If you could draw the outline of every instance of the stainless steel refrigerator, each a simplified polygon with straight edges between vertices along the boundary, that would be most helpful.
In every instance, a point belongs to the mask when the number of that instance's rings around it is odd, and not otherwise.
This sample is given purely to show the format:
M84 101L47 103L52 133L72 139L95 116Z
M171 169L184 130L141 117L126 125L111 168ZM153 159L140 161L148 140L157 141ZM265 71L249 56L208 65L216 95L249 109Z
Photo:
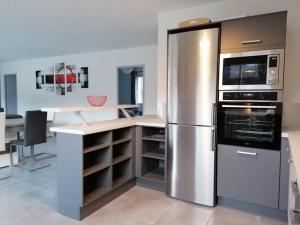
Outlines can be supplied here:
M169 32L168 53L168 87L167 120L168 124L167 137L167 195L187 201L214 207L215 201L215 154L216 142L215 144L216 114L217 79L219 48L219 28L212 28L178 33L177 31Z

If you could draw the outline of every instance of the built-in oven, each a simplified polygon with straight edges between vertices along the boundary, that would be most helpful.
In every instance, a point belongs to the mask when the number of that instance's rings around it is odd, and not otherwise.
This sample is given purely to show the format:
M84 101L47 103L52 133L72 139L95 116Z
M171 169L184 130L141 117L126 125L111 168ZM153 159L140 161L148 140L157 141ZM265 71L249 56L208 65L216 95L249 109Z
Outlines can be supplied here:
M276 49L272 50L268 50L245 52L234 53L220 54L220 68L219 75L220 73L219 84L219 90L257 90L276 89L278 90L283 89L284 58L284 49Z
M280 150L281 146L282 106L282 91L254 91L256 92L244 91L239 92L235 91L220 91L219 94L218 114L217 119L217 127L218 144L224 144L242 146L269 149L276 150Z

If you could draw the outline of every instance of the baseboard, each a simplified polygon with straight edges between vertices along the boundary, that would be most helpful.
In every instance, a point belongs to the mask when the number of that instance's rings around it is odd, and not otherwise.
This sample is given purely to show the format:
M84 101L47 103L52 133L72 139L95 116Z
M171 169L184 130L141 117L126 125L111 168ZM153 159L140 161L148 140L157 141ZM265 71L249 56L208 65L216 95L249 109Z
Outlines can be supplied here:
M218 197L218 205L229 208L235 209L253 214L266 217L278 219L278 220L286 222L288 221L288 217L287 212L279 209L262 206L249 203L231 199L222 197Z

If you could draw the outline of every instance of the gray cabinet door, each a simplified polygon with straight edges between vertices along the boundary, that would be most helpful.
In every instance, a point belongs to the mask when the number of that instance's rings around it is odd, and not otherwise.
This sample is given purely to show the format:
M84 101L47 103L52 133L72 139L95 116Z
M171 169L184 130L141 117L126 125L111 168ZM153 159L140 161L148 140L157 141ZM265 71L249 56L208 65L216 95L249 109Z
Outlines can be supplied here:
M288 161L290 157L290 155L288 143L288 139L286 138L282 138L281 157L281 161L280 180L280 185L279 204L279 208L282 210L287 210L288 208L288 197L289 177L289 165Z
M269 207L278 208L279 185L280 163L280 151L277 151L240 147L224 145L219 145L218 150L218 160L217 167L218 165L217 186L217 192L218 196L229 198L242 201Z
M270 14L232 20L224 21L222 24L221 47L221 52L223 53L245 51L250 51L268 49L280 49L285 48L286 30L286 12L282 12L280 13Z

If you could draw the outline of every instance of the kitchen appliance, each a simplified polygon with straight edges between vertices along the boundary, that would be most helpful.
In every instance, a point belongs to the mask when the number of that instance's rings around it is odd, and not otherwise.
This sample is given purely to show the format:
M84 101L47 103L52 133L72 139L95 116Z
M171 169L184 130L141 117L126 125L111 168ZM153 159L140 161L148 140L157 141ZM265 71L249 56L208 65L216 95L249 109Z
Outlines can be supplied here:
M280 150L281 146L281 136L282 114L282 91L257 91L253 92L249 91L222 91L219 93L218 116L218 144L224 144L242 146L259 148L276 150Z
M220 54L220 67L219 90L250 90L283 89L284 56L284 49L276 49L270 50L257 51L234 53Z
M216 149L215 137L217 86L219 39L220 30L218 25L214 24L205 26L201 29L183 30L177 30L169 31L168 54L168 87L167 120L168 124L167 131L167 194L172 197L195 203L211 206L215 206L215 147Z

